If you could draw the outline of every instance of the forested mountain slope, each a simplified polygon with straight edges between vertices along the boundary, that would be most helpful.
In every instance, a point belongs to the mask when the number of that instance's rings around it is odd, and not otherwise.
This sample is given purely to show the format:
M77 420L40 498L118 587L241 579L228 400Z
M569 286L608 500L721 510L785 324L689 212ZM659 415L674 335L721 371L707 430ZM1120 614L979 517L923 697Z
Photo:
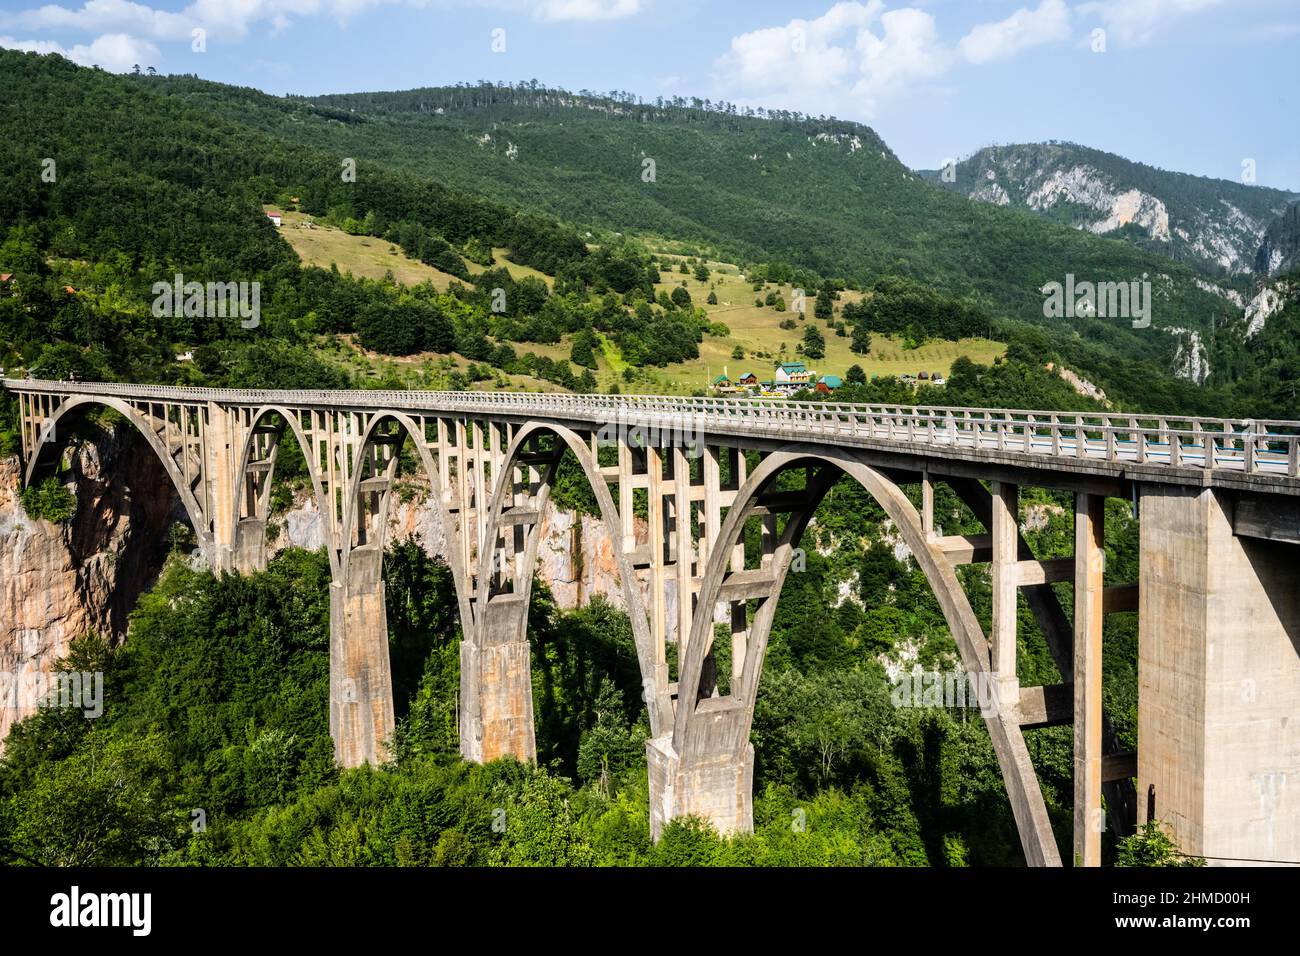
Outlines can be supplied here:
M1300 268L1300 200L1289 206L1284 213L1271 223L1265 232L1256 255L1255 269L1262 275L1274 276Z
M1032 214L974 203L936 188L905 167L872 130L857 123L773 113L762 119L725 109L646 104L537 88L462 87L289 99L182 78L142 81L233 115L281 136L420 173L457 187L548 212L581 227L651 234L712 244L725 256L752 261L782 260L828 275L867 284L882 274L902 275L959 295L975 294L1000 314L1018 318L1041 317L1044 283L1063 280L1066 271L1098 281L1166 276L1156 326L1204 327L1223 301L1197 287L1190 269L1144 250L1042 220Z

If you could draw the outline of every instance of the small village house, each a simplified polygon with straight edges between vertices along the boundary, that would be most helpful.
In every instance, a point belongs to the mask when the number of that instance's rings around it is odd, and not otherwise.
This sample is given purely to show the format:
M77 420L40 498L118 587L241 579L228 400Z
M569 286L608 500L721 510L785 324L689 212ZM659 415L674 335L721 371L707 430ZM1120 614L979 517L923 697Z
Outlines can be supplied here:
M800 362L784 363L777 365L774 376L774 385L777 390L789 393L799 391L812 385L814 376L801 361Z

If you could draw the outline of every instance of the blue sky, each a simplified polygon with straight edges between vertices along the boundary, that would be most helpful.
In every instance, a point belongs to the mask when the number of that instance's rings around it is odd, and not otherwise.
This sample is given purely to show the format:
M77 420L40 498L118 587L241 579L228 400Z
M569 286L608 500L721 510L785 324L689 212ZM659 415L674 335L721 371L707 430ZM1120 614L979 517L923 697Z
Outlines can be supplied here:
M851 118L871 124L909 166L934 167L988 144L1061 139L1080 142L1165 168L1237 180L1250 159L1259 183L1300 191L1296 63L1300 58L1300 0L913 0L905 2L638 0L107 0L0 1L0 46L61 52L77 61L124 72L135 63L280 93L314 93L406 88L463 81L533 79L575 90L625 90L649 99L676 94ZM195 51L194 30L202 30L203 51Z

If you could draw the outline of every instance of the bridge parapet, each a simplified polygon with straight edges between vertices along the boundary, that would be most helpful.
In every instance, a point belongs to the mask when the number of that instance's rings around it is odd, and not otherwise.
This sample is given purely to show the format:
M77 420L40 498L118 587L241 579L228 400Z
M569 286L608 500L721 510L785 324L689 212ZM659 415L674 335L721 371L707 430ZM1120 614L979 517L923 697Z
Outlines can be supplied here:
M923 454L946 454L1045 470L1090 469L1099 474L1132 474L1144 480L1182 484L1243 486L1243 481L1277 493L1300 494L1300 422L1095 412L1078 412L681 396L415 391L247 390L5 379L3 385L21 396L110 396L139 400L357 411L387 410L449 415L488 415L523 421L544 418L587 425L668 430L685 434L877 447L896 446Z

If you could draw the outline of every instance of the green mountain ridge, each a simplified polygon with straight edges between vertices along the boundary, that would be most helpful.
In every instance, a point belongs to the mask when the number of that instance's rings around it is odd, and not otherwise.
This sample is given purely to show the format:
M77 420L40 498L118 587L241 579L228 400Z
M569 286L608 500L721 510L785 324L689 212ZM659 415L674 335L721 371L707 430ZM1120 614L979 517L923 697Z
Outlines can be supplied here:
M218 96L211 85L184 78L148 81L181 97L199 98L277 136L372 160L557 217L586 229L657 235L706 244L740 261L776 260L865 284L884 274L903 275L955 294L980 296L1005 314L1027 319L1041 312L1043 284L1064 279L1063 261L1077 274L1121 281L1147 274L1171 276L1169 325L1204 326L1221 303L1195 286L1192 270L1122 242L1094 237L1025 214L965 201L920 180L869 127L832 119L762 119L723 111L631 103L549 90L522 90L487 86L279 99L228 87ZM643 181L646 159L654 160L654 182Z
M189 77L115 76L52 57L0 52L0 75L15 94L0 107L0 169L16 187L0 198L0 217L16 244L4 267L40 251L60 261L88 263L101 300L91 309L59 292L35 310L54 319L34 324L30 301L12 313L21 355L30 358L44 335L66 344L56 368L169 381L186 378L172 363L171 344L239 349L266 341L225 327L150 317L138 303L117 319L103 313L118 286L130 301L147 304L148 277L180 271L195 279L239 277L269 281L263 329L286 343L305 343L313 333L350 333L405 354L435 345L502 368L514 365L516 342L551 342L590 326L670 363L704 333L698 316L649 309L654 328L628 313L654 265L635 240L656 237L760 275L873 290L898 277L925 286L988 318L989 336L1013 345L1017 362L1068 365L1122 406L1206 414L1238 407L1231 385L1279 358L1257 342L1286 342L1286 328L1253 341L1240 310L1185 264L1021 210L996 208L935 187L907 169L869 128L833 119L590 97L540 89L473 86L307 99L278 97ZM449 296L377 285L363 288L324 269L305 269L261 212L261 205L299 196L301 211L391 243L437 268L462 269L458 249L501 247L578 297L546 314L502 321L487 312L480 289ZM1154 327L1136 330L1125 318L1045 317L1043 286L1071 275L1091 281L1151 281ZM561 361L542 376L570 388L577 376ZM58 157L58 184L40 180L42 157Z
M1149 251L1185 262L1208 278L1229 283L1241 292L1248 291L1255 269L1256 254L1267 228L1298 195L1284 190L1161 169L1076 143L1051 142L989 146L944 170L925 170L918 173L930 182L967 197L990 204L1033 211L1048 220L1103 235L1113 235Z

